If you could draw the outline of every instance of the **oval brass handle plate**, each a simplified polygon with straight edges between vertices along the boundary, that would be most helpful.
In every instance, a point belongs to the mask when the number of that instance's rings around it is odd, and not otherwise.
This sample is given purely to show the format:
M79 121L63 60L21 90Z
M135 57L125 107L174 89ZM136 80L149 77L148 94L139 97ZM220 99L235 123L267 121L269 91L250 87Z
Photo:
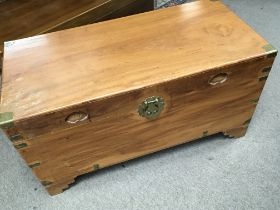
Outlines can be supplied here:
M226 82L228 78L228 74L226 73L220 73L214 76L209 80L209 84L214 85L220 84Z
M138 110L139 115L146 118L146 119L150 119L149 120L157 118L160 114L164 107L164 100L162 97L158 96L152 96L148 98L147 98L139 105Z
M83 112L74 112L72 113L66 117L65 121L70 124L75 124L81 122L82 122L88 119L88 114Z

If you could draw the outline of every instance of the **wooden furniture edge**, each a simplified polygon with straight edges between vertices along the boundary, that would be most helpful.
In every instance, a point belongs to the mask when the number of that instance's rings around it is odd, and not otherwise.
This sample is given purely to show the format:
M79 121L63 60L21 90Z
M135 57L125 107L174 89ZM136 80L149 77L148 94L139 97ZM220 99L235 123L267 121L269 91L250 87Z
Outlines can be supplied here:
M132 89L127 90L123 90L119 92L104 96L94 98L90 100L86 101L82 101L78 103L71 104L51 110L41 112L30 115L28 117L24 117L16 119L14 119L16 123L16 121L22 121L35 117L44 116L44 115L58 112L62 111L66 109L70 109L80 107L88 103L92 103L98 101L104 100L117 96L128 94L137 90L146 89L150 87L170 82L170 81L177 80L181 78L185 78L205 72L210 71L216 69L224 68L238 64L243 63L261 58L268 56L270 56L270 52L264 52L264 53L253 57L247 58L242 59L237 61L233 61L229 63L211 68L205 69L205 70L189 74L182 77L170 78L166 80L160 82L154 83L148 86L137 87ZM277 56L275 55L273 50L273 57ZM2 84L1 87L2 89ZM1 104L0 107L1 109Z

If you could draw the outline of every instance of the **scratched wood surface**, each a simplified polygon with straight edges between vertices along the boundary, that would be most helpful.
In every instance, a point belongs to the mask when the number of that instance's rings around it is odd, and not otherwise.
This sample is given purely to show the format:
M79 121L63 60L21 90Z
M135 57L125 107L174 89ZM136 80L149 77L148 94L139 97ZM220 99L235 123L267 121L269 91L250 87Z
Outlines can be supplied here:
M1 104L1 113L13 112L13 126L5 130L16 148L51 195L60 193L72 183L77 176L153 152L220 132L233 137L244 136L247 129L277 52L262 38L219 2L203 0L184 5L83 27L21 40L8 44L5 49L3 82ZM148 120L138 115L138 106L149 96L161 96L165 101L164 109L156 120ZM65 121L70 113L85 112L90 117L81 123L70 124ZM220 82L215 83L217 76L222 75ZM175 35L181 39L174 39Z

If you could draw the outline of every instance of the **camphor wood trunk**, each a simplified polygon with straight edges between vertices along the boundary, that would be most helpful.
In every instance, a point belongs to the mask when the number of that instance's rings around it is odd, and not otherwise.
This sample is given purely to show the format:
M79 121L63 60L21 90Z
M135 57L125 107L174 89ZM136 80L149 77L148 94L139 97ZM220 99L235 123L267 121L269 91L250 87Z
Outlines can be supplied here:
M72 29L5 43L3 81L1 103L1 126L18 151L51 195L60 193L72 183L77 176L160 150L220 132L228 136L239 137L244 135L248 126L276 55L277 51L221 3L217 1L202 0L179 6Z

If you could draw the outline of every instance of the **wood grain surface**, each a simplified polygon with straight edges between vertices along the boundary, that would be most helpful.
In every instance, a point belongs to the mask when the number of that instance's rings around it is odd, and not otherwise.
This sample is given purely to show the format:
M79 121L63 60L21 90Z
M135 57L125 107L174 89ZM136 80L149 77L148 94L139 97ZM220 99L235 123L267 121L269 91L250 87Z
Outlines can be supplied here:
M2 95L0 113L13 113L13 126L5 130L16 148L51 195L60 193L72 183L77 176L134 158L213 134L221 132L230 137L239 137L245 135L276 54L276 50L272 49L267 42L218 1L203 0L184 5L73 29L24 39L9 43L5 46ZM159 96L165 99L164 109L157 119L149 120L140 116L138 112L139 105L147 98L153 96ZM66 122L71 113L86 113L89 117L80 123L72 124Z
M128 17L68 30L57 33L42 35L7 43L4 54L4 63L1 112L13 111L15 120L20 120L32 116L49 112L93 100L129 91L185 76L209 69L267 54L262 47L268 43L264 40L219 2L199 1L193 3Z
M121 17L141 12L153 10L153 0L78 0L80 1L72 0L58 0L54 1L46 0L9 0L0 3L0 53L2 50L4 41L8 41L21 38L58 30L79 26L96 22L103 20Z
M150 87L137 90L129 94L125 94L94 102L85 106L91 116L90 122L70 129L64 129L58 132L42 135L29 139L21 139L13 142L16 147L38 178L44 184L51 195L61 193L77 176L118 163L199 138L220 132L232 137L244 136L256 106L256 102L259 98L265 82L258 79L266 75L263 70L272 65L273 60L263 57L234 65L196 74L191 77L182 78ZM165 98L165 108L158 119L150 121L140 116L137 111L138 105L146 98L153 95ZM226 73L228 77L227 81L213 86L208 83L210 78L220 73Z

